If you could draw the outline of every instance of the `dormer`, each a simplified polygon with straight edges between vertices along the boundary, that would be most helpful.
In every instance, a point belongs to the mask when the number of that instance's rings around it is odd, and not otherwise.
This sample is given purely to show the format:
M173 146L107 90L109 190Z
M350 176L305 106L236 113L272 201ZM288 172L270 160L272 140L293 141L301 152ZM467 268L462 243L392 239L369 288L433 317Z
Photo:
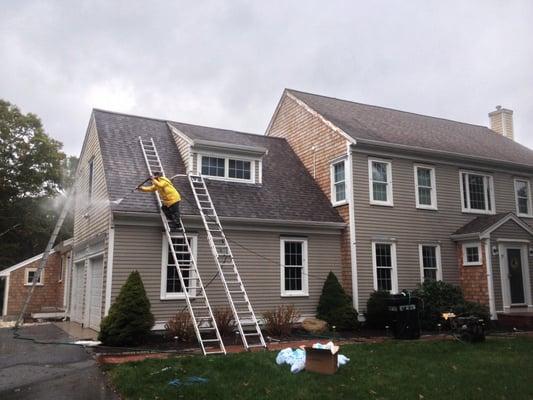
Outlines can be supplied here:
M185 164L187 173L201 174L208 179L253 184L262 184L262 161L267 152L266 148L247 144L235 143L244 135L234 132L183 124L169 123L169 127ZM245 136L242 141L247 141ZM224 133L230 132L230 136Z

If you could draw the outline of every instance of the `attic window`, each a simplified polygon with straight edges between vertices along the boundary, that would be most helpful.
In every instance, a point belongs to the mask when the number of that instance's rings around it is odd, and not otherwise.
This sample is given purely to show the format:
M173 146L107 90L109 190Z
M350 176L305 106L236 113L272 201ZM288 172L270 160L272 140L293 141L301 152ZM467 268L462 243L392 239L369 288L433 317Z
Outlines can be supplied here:
M231 181L255 183L255 164L254 160L237 158L225 156L200 155L200 162L201 174L210 178Z

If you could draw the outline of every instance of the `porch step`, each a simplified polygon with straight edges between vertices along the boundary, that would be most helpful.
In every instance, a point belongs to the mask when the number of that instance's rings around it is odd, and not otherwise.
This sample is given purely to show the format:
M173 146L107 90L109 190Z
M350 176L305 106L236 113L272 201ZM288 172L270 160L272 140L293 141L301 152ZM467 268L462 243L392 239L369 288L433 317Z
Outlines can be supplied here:
M502 326L508 328L514 328L522 330L533 330L533 310L532 311L520 312L498 313L498 323Z

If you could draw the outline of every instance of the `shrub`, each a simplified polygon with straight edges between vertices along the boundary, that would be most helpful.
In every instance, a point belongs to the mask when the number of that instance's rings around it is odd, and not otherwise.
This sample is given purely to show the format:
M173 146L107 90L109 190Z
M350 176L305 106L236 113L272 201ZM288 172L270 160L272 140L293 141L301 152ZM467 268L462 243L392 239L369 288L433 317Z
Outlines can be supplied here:
M370 296L367 302L367 310L365 314L366 324L370 327L377 329L385 329L386 326L390 324L388 310L387 302L391 296L388 291L374 291Z
M216 309L213 314L219 331L222 336L230 335L233 331L235 324L232 311L228 308L221 309Z
M330 271L324 284L317 309L317 317L327 322L331 327L335 326L337 330L347 330L356 329L359 325L357 311L353 308L351 297L346 294L334 273Z
M299 313L293 305L282 305L277 308L263 313L263 317L265 321L265 330L269 335L274 336L282 337L290 335L294 325L300 317Z
M440 281L427 281L420 285L418 289L413 292L413 295L421 299L422 303L421 322L422 328L432 330L436 329L438 324L443 322L442 313L447 312L452 312L458 315L475 315L488 321L489 319L489 313L486 307L478 303L470 302L465 300L460 288L454 285Z
M98 337L105 345L114 346L125 346L136 345L140 343L150 335L152 326L154 325L154 317L150 310L150 303L147 297L141 277L137 271L133 271L121 289L115 301L112 305L107 316L102 320Z
M191 316L188 310L184 310L186 311L181 311L167 321L166 325L165 323L166 335L170 338L176 338L181 341L185 342L189 342L193 340L195 336L194 326L193 325Z

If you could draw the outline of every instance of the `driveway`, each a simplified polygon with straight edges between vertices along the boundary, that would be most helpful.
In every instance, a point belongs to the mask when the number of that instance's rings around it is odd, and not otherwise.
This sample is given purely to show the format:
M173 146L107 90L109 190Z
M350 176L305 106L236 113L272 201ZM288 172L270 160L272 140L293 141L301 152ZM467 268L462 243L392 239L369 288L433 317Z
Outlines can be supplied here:
M4 328L0 332L0 399L4 400L19 399L52 399L56 400L67 399L94 399L99 400L118 399L117 395L106 385L104 377L95 362L82 346L62 344L39 344L32 341L13 338L13 330ZM39 341L64 342L74 341L65 332L52 324L25 327L20 330L20 336L33 338Z

